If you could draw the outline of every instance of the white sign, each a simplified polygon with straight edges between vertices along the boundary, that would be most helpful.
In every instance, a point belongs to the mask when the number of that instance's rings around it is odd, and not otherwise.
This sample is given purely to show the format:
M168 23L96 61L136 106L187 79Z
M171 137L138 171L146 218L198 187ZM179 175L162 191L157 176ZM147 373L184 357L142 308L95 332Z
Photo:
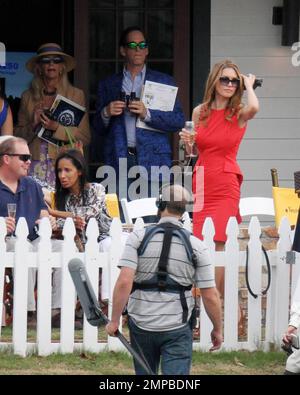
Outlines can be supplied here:
M165 84L158 83L151 81L146 81L143 90L141 99L145 105L146 109L150 109L164 111L173 111L177 94L178 87L173 86ZM150 130L157 130L150 127L144 122L138 119L136 125L138 127Z
M16 97L21 97L22 92L28 89L30 83L34 75L26 69L25 65L28 60L35 55L35 53L25 52L6 52L6 61L3 67L0 60L0 77L5 79L5 92L7 97L11 96ZM1 54L1 47L0 49L0 56Z

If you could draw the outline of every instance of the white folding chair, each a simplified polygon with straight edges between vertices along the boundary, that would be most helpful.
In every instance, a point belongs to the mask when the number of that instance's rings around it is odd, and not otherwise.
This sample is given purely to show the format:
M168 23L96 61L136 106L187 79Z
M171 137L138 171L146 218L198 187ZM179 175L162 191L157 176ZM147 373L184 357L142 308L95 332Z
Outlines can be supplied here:
M152 216L156 216L158 209L156 205L156 198L145 198L129 201L125 198L121 199L121 204L123 212L126 225L132 225L134 219L141 217ZM187 230L191 231L192 226L191 225L191 221L188 212L185 212L182 217L184 226Z
M239 210L240 208L240 214L243 218L245 216L258 215L262 215L275 216L274 204L272 198L262 197L246 197L240 199Z
M142 217L157 215L157 211L158 211L157 207L155 203L157 198L147 198L137 199L129 201L125 198L121 199L121 204L124 216L125 221L127 225L132 225L133 221L132 220L137 218Z

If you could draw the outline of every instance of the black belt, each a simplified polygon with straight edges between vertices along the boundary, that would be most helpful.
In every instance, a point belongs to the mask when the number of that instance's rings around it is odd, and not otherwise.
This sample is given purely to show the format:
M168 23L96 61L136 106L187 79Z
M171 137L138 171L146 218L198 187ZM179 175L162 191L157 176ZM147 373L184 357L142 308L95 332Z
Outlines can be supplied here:
M136 147L127 147L127 151L129 155L137 155L137 152Z

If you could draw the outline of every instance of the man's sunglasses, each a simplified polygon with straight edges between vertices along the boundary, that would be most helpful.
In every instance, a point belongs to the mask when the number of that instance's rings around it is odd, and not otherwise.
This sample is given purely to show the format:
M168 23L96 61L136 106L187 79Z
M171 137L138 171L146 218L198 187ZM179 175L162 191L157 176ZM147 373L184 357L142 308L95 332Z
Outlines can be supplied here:
M238 87L240 83L240 80L236 78L231 79L228 77L227 77L223 76L225 77L220 77L219 80L221 84L221 85L225 86L229 86L229 84L230 82L233 87Z
M136 50L138 46L140 49L144 49L148 48L148 43L144 41L138 43L136 42L132 42L126 43L126 47L130 49L134 49Z
M19 158L19 160L24 161L22 162L27 162L29 159L30 161L32 156L29 154L13 154L5 153L1 155L15 156Z
M58 56L56 57L42 57L39 59L39 63L42 64L50 64L51 62L55 64L63 63L64 61L64 59L62 57Z

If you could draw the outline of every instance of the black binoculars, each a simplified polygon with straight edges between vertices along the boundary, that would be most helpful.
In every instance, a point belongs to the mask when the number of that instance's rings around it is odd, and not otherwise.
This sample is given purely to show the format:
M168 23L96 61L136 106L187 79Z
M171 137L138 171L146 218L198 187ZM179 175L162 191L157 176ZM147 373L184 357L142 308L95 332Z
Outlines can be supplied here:
M253 85L253 89L256 89L257 87L261 87L263 82L263 79L261 78L255 78L254 84ZM246 89L244 84L244 90Z
M119 95L119 100L125 102L127 107L129 103L129 102L133 101L137 101L140 99L136 96L136 92L131 92L129 95L125 93L127 92L121 91Z
M52 112L48 109L44 109L43 111L44 115L48 117L50 119L52 119Z

